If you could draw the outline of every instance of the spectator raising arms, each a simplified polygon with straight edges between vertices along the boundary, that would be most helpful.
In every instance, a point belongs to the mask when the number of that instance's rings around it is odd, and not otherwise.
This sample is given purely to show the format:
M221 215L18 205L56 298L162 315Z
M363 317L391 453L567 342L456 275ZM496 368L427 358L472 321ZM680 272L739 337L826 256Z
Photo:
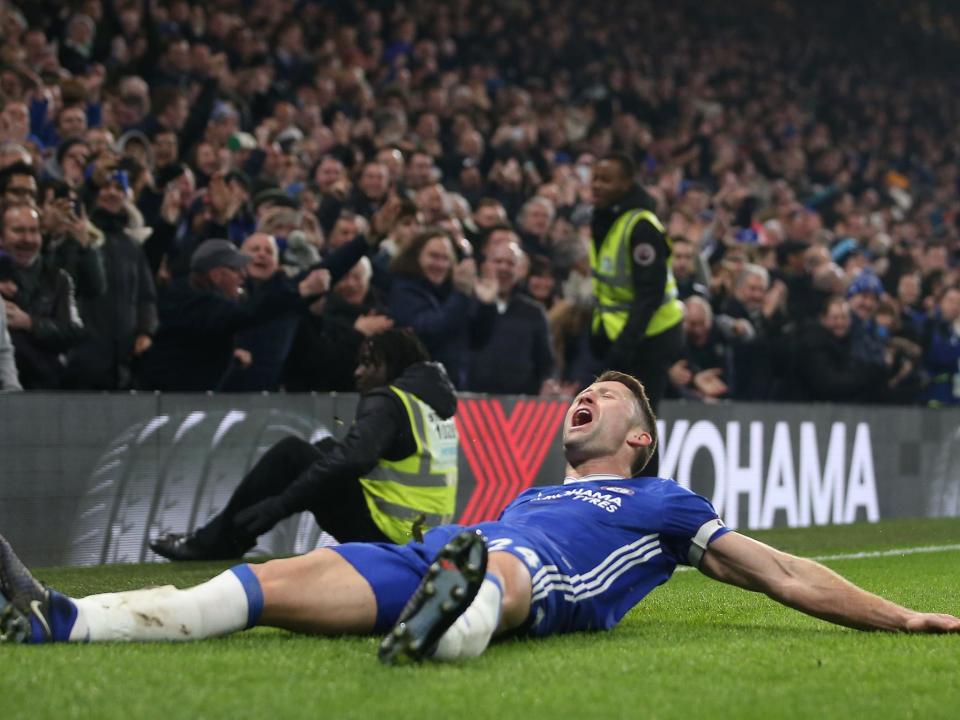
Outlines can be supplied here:
M231 381L231 377L250 364L252 358L248 352L235 347L234 336L238 331L267 322L288 311L303 307L325 293L329 287L330 273L326 270L315 270L295 287L282 287L275 293L267 293L249 304L240 302L249 256L242 254L228 240L212 239L204 242L194 251L190 262L191 272L188 278L176 282L161 293L159 302L160 328L153 345L144 357L144 381L148 388L172 391L220 390Z
M960 287L960 201L957 194L960 96L951 90L960 53L951 3L878 3L870 11L878 36L853 48L843 30L863 23L858 3L835 3L827 14L800 0L751 4L748 22L738 20L722 0L681 0L657 7L657 23L649 23L650 3L492 2L367 3L354 13L339 3L93 1L86 3L21 2L0 4L4 55L0 78L0 192L6 202L39 206L44 262L70 276L92 337L78 357L100 346L117 378L107 380L92 356L70 383L79 388L136 386L129 335L142 351L151 333L145 294L136 301L138 318L106 318L104 263L114 284L140 274L139 253L117 253L90 220L108 178L122 169L129 180L128 204L144 216L136 238L147 257L161 307L154 340L178 333L178 319L161 311L169 293L188 284L192 253L207 240L222 237L238 248L257 231L275 237L281 271L297 277L365 236L363 251L329 267L334 282L366 254L398 325L414 326L462 389L497 314L491 280L475 277L487 237L515 233L525 254L544 255L558 287L550 312L559 345L557 387L576 391L603 365L640 374L655 405L683 346L682 301L695 294L707 300L733 352L722 378L733 400L769 401L799 398L791 351L819 321L824 300L853 286L852 352L890 369L884 403L921 401L921 359L938 334L929 327L943 289ZM254 390L274 387L290 333L253 353L252 382L211 387ZM458 262L433 242L429 280L409 242L424 226L445 228ZM7 287L9 330L22 355L22 307ZM899 304L887 338L870 309L892 297ZM768 272L764 295L744 299L760 277L739 275L749 265ZM20 367L26 386L59 387L58 371L39 379ZM251 285L240 308L245 313L275 281ZM148 285L139 277L135 288L110 287L109 297L131 299ZM71 346L62 323L53 357ZM149 360L143 385L157 384L157 366ZM865 293L858 289L867 275L878 281ZM272 353L268 375L253 378ZM909 62L889 50L910 47ZM117 347L96 344L116 333Z

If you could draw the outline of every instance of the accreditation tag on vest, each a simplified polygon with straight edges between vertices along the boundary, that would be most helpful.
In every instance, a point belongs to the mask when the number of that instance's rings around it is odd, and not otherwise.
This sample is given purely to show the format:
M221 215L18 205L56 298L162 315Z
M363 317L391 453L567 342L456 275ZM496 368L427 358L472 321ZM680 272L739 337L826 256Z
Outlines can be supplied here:
M459 443L455 422L452 418L445 420L435 413L431 407L424 403L420 405L424 412L428 446L433 456L433 471L443 471L447 469L453 469L457 468Z

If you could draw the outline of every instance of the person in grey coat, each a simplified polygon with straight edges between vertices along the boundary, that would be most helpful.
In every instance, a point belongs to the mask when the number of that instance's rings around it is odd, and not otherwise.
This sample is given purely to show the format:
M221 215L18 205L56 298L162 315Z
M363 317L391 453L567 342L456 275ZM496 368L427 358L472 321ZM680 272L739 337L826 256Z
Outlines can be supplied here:
M6 318L6 308L2 296L0 296L0 392L22 391L15 362L15 353L7 327Z

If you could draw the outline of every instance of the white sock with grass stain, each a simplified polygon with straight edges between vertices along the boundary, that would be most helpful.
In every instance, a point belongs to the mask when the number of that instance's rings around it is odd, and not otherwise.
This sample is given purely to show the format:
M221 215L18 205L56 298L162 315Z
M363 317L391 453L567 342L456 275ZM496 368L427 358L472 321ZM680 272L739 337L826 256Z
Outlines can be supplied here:
M488 572L474 600L447 631L441 636L436 650L432 656L434 660L449 661L477 657L486 649L499 623L503 597L503 590L498 580Z
M258 620L263 607L263 594L258 580L248 565L239 565L202 584L182 590L169 586L125 592L95 595L73 600L77 610L76 620L69 633L69 642L107 641L183 641L213 637L252 627Z

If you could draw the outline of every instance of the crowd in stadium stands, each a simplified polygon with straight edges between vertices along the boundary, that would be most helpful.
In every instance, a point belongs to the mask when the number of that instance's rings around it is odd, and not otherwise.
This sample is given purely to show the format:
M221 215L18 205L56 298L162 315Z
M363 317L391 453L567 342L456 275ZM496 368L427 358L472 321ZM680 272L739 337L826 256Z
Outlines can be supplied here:
M960 26L941 2L828 3L693 0L585 3L568 0L243 0L26 0L0 3L0 287L17 369L0 368L6 387L31 389L352 390L356 351L362 339L391 327L412 327L462 391L535 394L576 392L597 371L586 338L593 299L588 258L592 164L612 151L631 156L673 243L673 268L686 308L686 347L670 371L671 395L679 398L948 404L960 402L959 96L955 74Z

